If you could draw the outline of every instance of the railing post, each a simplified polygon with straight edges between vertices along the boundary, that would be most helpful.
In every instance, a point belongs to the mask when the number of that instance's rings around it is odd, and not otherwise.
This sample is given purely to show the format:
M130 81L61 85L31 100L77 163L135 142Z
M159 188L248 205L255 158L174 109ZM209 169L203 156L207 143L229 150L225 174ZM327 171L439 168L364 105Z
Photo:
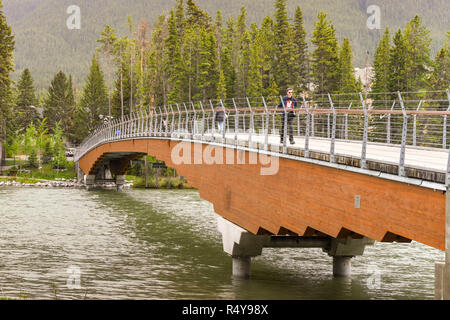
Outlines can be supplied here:
M201 107L202 113L202 122L201 127L202 125L201 132L201 140L203 140L204 136L204 130L205 132L204 128L205 118L205 113L202 102L201 101L199 102Z
M187 134L189 134L189 113L185 103L183 103L183 105L185 110L186 116L186 120L185 118L186 122L185 129Z
M197 113L195 109L194 103L191 100L191 104L193 111L194 115L193 118L192 133L191 135L193 140L195 139L195 135L197 131Z
M311 137L315 137L315 115L313 111L311 114L311 134L310 132ZM314 107L311 109L315 109L315 105Z
M253 111L251 107L251 105L247 96L246 99L250 112L250 124L248 140L248 147L251 148L252 139L252 135L254 128L254 124Z
M328 94L328 96L330 104L332 111L333 119L331 133L330 153L330 162L334 163L335 161L335 145L336 125L336 113L332 99L330 94ZM328 116L330 115L329 113ZM329 129L329 124L328 127Z
M170 109L170 111L172 114L172 119L170 129L170 136L171 138L174 132L175 117L175 113L174 113L172 105L169 105Z
M223 103L222 99L220 99L220 103L222 108L223 108L224 114L224 131L223 129L222 136L223 140L222 143L225 144L226 140L225 141L226 135L227 129L226 129L228 126L226 110L226 109ZM225 125L226 124L227 122L227 125Z
M367 163L366 156L367 152L368 132L368 111L365 105L364 99L361 92L360 93L360 98L364 114L364 120L363 139L362 143L361 160L361 166L362 170L367 168Z
M234 98L232 98L234 109L235 107L235 138L234 136L235 141L235 145L239 144L238 143L238 139L239 123L239 111L238 109Z
M287 122L288 116L288 115L286 111L286 107L282 96L280 96L281 101L283 108L283 122L284 126L283 131L283 153L286 153L287 151L287 126L288 120Z
M267 151L268 149L268 141L269 123L270 117L267 105L265 100L263 96L262 99L265 110L265 114L267 115L266 120L266 125L264 129L264 150Z
M444 115L443 128L443 141L442 148L445 149L447 148L447 115ZM447 109L447 112L450 111L450 94L449 90L446 90L447 96L449 101L449 105Z
M158 107L159 111L159 125L158 136L162 137L163 121L163 114L161 108L162 107Z
M391 142L391 113L388 113L387 118L387 143L390 144ZM396 102L395 99L391 108L391 110L392 112L395 106Z
M181 114L180 109L178 103L176 103L177 110L178 114L178 120L177 133L178 131L177 137L180 138L181 134Z
M416 146L417 144L417 114L414 114L413 117L413 146ZM420 111L419 110L421 106L423 101L421 99L419 103L419 104L416 110L416 111Z
M348 140L348 113L346 113L344 117L345 117L345 121L344 134L344 139L347 140ZM352 102L351 102L348 108L348 110L350 110L352 106Z
M164 136L166 137L168 136L169 128L169 118L168 109L167 111L166 105L164 105L164 109L165 115L164 119L165 121L165 129Z
M401 95L401 94L398 90L398 95L400 103L402 109L403 119L402 137L401 144L400 156L399 165L399 171L398 171L400 176L404 176L406 175L405 168L405 155L406 149L407 129L407 116L406 111Z
M306 100L304 94L303 96L303 101L306 112L307 113L306 118L305 138L305 149L304 154L305 158L309 158L309 146L310 128L310 122L311 116Z

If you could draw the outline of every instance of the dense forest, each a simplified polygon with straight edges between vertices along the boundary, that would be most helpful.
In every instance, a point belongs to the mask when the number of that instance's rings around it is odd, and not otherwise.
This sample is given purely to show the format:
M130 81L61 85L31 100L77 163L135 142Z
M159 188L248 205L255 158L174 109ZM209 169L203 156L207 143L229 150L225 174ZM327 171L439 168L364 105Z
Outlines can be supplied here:
M128 35L127 17L131 16L135 24L143 18L147 19L151 31L157 22L160 14L169 15L171 10L176 4L176 0L134 0L128 1L114 0L3 0L5 14L13 30L16 41L15 61L17 69L12 78L17 80L24 69L28 68L34 76L36 88L46 89L54 75L60 70L73 76L74 86L81 88L85 82L89 67L89 63L96 46L96 39L107 23L113 28L118 36ZM289 22L293 22L296 7L301 6L308 42L312 37L315 22L320 11L324 11L335 27L337 40L341 43L346 37L350 41L354 54L354 63L356 67L364 67L366 63L366 52L369 51L370 63L372 63L377 45L387 26L392 32L403 27L418 13L429 31L432 41L430 48L432 55L436 54L445 42L450 2L446 0L379 0L375 1L359 0L287 0L286 4ZM274 0L197 0L196 3L214 19L218 9L222 12L224 21L231 17L235 18L240 14L241 6L246 8L248 25L254 22L260 25L266 16L274 17ZM65 10L71 5L78 5L81 9L81 30L67 30L66 21L69 16ZM365 24L368 18L367 7L372 4L378 5L381 10L381 29L369 30Z
M134 20L131 15L124 19L126 29L122 34L107 23L92 42L95 49L90 57L83 62L86 76L78 86L71 73L61 69L53 73L45 91L36 91L35 79L40 75L25 66L15 84L10 78L14 67L12 56L17 42L2 10L0 1L0 60L1 66L0 89L1 107L0 120L7 127L9 149L26 140L27 134L39 132L62 133L71 143L78 144L101 123L111 117L116 119L137 110L180 102L251 96L273 97L284 93L288 85L297 93L351 93L367 90L354 75L354 43L348 38L339 39L336 26L325 11L317 11L311 32L306 28L303 7L297 6L290 12L287 0L272 0L272 12L259 22L251 22L247 7L241 7L236 16L225 17L219 9L213 16L192 0L177 0L174 7L159 16L153 25L146 19ZM449 88L450 55L449 32L444 33L447 39L434 54L432 48L432 34L420 15L415 15L398 29L384 28L374 51L373 63L375 75L371 91L376 92L431 90L444 90ZM25 61L30 63L51 53L50 48ZM23 1L25 7L33 5L34 1ZM359 2L364 8L364 1Z

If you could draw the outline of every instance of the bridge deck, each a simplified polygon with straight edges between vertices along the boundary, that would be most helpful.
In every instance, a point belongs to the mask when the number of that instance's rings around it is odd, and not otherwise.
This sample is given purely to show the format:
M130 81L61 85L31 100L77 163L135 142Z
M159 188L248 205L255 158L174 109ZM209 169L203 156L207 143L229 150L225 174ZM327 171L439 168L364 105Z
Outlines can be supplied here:
M436 182L444 183L443 179L445 175L449 155L448 150L435 148L423 147L406 146L405 157L405 167L411 168L415 169L411 177L420 178ZM394 166L397 171L400 157L400 153L401 149L400 145L374 143L372 142L367 144L366 157L366 161ZM362 142L358 141L342 140L336 139L335 144L335 155L360 160L361 156ZM309 149L310 153L318 153L324 155L330 155L331 139L310 137L309 140ZM282 146L279 135L269 135L268 140L269 150L279 150ZM296 136L294 146L288 142L286 146L291 150L296 150L301 151L305 150L305 138ZM252 143L264 144L265 136L260 134L252 134ZM249 138L249 134L245 133L239 133L237 137L239 144L248 142ZM227 133L225 137L228 141L235 138L235 133ZM203 138L208 140L212 138L212 134L206 132ZM390 171L380 167L376 167L373 169L394 173L392 169ZM222 136L216 133L214 136L218 141ZM435 173L437 174L431 175L424 173ZM323 156L318 158L323 160Z

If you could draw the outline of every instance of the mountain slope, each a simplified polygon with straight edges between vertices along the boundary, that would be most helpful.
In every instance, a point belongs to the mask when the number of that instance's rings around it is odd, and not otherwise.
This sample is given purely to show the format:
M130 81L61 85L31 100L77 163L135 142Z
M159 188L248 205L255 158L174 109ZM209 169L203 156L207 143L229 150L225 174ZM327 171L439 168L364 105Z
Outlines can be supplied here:
M133 0L129 1L113 0L3 0L4 12L16 36L16 50L15 54L16 76L26 67L30 68L37 86L46 88L55 74L60 70L73 74L75 82L80 86L85 81L92 55L97 45L96 40L106 24L113 26L121 36L127 33L126 23L128 14L132 16L135 24L143 17L147 18L152 26L159 14L167 14L175 4L175 0ZM340 42L345 37L349 38L355 55L355 66L364 66L366 51L372 56L385 27L389 26L392 34L397 28L404 28L405 24L418 13L427 27L433 40L432 51L433 56L444 43L449 20L447 13L450 12L450 2L446 0L430 0L426 1L414 0L377 0L376 4L381 8L381 30L368 30L366 23L368 16L366 9L373 2L365 0L342 0L338 1L320 0L287 0L289 14L292 19L296 5L300 5L304 14L305 27L310 38L319 10L323 10L333 22ZM266 15L274 16L274 0L231 0L227 1L215 0L196 0L197 4L213 16L219 8L225 17L236 18L242 6L246 7L248 15L248 23L255 22L260 23ZM66 21L69 16L66 11L70 5L78 5L81 10L81 30L67 30Z

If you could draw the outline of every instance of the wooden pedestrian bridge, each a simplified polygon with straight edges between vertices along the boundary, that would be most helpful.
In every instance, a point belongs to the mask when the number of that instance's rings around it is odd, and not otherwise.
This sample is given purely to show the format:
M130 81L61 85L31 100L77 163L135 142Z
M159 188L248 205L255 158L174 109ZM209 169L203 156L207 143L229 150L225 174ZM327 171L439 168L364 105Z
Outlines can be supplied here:
M292 117L282 117L286 110L279 97L241 98L184 103L149 108L106 123L96 129L77 149L75 160L88 189L107 179L113 179L120 189L131 161L150 154L172 167L199 191L201 197L212 203L219 218L218 226L223 236L224 250L233 257L233 275L250 276L250 258L259 255L264 247L284 247L321 248L333 258L334 275L350 275L350 257L363 254L364 247L375 242L417 242L446 251L446 234L447 190L449 182L449 137L447 118L450 114L450 95L448 91L438 92L425 92L304 96L297 99L297 107ZM446 266L437 263L437 294L442 295L448 285ZM220 106L226 111L224 130L219 132L215 118ZM292 133L295 144L289 142ZM280 135L286 137L281 144Z

